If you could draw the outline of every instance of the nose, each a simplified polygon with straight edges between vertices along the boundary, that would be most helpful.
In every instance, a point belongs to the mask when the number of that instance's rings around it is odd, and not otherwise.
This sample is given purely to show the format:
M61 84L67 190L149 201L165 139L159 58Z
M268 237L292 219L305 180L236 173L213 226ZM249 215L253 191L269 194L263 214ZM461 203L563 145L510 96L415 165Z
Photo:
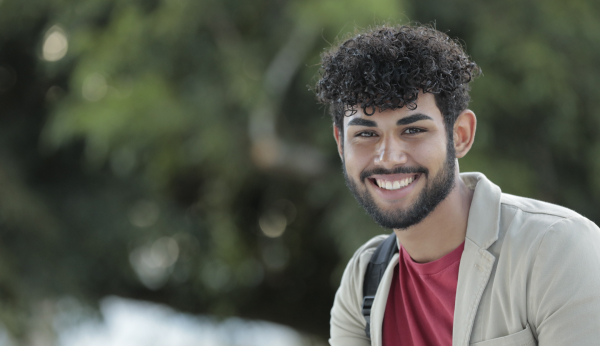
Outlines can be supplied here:
M390 168L407 163L407 157L405 149L401 141L397 139L390 137L383 139L378 146L374 158L374 162L375 164L386 168Z

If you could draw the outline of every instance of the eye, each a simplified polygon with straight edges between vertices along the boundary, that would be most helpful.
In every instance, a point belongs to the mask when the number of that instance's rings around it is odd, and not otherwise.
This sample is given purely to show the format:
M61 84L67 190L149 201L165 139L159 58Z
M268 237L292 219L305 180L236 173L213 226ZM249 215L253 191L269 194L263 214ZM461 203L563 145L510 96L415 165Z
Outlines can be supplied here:
M376 133L371 131L361 131L363 132L359 132L354 136L357 137L363 137L368 138L376 136Z
M420 133L426 132L426 130L420 128L416 128L413 127L409 128L408 128L403 131L404 134L412 135Z

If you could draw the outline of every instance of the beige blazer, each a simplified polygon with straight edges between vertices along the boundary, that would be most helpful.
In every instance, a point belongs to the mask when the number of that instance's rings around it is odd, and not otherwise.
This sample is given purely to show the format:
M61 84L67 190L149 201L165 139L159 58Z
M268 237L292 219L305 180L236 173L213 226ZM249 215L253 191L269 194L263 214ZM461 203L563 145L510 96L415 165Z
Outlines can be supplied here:
M540 345L545 346L600 345L600 230L593 222L566 208L534 200L501 193L501 189L479 173L462 173L461 178L475 193L470 210L464 251L460 262L454 318L452 346L519 346ZM397 254L389 264L376 294L371 313L371 344L364 331L366 322L361 312L363 277L366 267L375 248L387 235L374 238L357 250L346 268L331 311L331 337L329 341L332 346L382 346L382 323L393 271L398 261Z

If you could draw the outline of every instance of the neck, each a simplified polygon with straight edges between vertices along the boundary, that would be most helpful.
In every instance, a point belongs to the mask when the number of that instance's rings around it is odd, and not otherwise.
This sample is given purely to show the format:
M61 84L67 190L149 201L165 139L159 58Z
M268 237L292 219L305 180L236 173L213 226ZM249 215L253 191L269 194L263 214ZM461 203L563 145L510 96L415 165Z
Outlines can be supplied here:
M395 234L402 245L414 261L421 263L434 261L449 253L455 249L465 240L469 211L473 195L473 191L467 187L459 176L457 168L455 182L455 186L448 196L421 222L404 230L394 230Z

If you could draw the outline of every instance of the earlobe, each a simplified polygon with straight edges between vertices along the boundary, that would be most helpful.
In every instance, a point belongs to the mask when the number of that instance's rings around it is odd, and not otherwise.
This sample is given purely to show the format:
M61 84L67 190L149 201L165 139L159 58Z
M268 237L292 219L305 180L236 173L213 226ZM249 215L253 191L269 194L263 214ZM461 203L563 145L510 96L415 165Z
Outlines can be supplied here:
M337 146L339 155L343 162L343 136L341 132L342 131L334 122L333 127L333 131L334 137L336 141Z
M454 144L455 148L456 158L461 158L465 156L468 152L472 146L474 141L476 129L477 120L475 114L471 110L467 109L460 113L454 125Z

